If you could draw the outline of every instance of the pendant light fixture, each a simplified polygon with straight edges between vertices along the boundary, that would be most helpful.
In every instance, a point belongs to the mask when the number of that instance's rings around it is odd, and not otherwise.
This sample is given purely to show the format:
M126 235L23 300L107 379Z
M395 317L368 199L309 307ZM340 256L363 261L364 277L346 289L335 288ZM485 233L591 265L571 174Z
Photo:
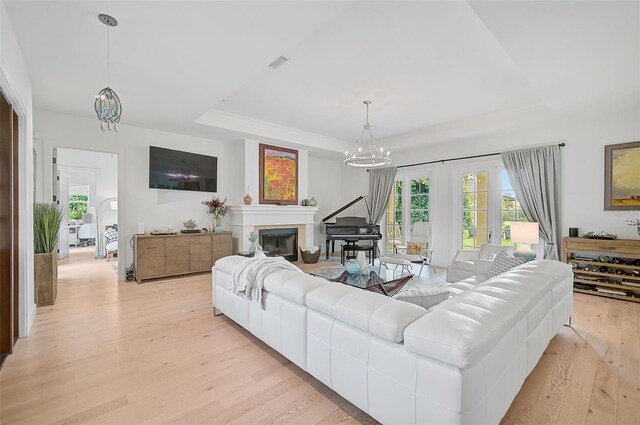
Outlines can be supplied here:
M115 92L109 87L110 81L110 28L118 25L117 19L105 14L99 14L98 20L107 26L107 87L103 88L95 97L94 105L94 109L100 122L100 127L102 131L113 130L117 132L117 124L120 120L122 111L122 106L119 98Z
M371 168L380 167L391 164L390 150L374 140L371 130L372 127L369 122L369 105L373 102L370 100L366 100L362 102L366 105L366 122L363 127L363 130L357 142L345 151L343 164L354 167Z

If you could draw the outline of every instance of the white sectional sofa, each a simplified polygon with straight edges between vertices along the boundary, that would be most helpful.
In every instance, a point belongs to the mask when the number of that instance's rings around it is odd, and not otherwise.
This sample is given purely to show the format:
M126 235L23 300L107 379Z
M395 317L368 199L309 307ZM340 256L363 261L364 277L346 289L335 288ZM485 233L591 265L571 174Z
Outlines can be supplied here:
M229 291L227 287L233 268L245 257L231 256L216 261L213 277L213 303L216 308L364 411L382 423L395 424L497 424L506 412L528 375L537 363L550 340L569 319L572 313L572 271L568 265L556 261L540 260L531 262L479 284L469 283L469 289L451 291L456 295L427 311L421 307L377 294L293 271L275 272L266 279L262 306Z

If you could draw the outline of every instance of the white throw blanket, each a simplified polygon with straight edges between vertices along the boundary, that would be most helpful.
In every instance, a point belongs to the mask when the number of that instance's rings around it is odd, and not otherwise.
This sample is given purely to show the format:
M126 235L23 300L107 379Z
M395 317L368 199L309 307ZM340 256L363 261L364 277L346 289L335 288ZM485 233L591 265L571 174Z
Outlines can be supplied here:
M234 270L227 289L257 303L261 303L262 299L262 293L265 278L272 273L282 270L290 270L302 273L300 269L286 260L282 257L266 257L261 251L253 257L237 265Z

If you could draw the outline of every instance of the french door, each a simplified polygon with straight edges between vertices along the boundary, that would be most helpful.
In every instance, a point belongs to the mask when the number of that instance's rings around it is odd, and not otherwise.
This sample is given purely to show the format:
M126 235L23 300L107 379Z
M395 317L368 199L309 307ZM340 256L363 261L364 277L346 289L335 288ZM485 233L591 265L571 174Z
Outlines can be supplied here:
M516 221L522 222L527 220L516 197L507 173L500 164L496 163L479 167L464 168L459 170L455 191L457 192L458 206L455 216L457 221L456 242L457 249L468 250L478 250L483 243L501 244L507 246L513 246L510 235L510 223Z
M410 238L411 228L412 224L419 222L429 222L430 190L430 175L424 173L416 175L404 175L397 176L391 195L387 204L385 219L385 252L390 254L395 252L396 247L402 245L406 245Z

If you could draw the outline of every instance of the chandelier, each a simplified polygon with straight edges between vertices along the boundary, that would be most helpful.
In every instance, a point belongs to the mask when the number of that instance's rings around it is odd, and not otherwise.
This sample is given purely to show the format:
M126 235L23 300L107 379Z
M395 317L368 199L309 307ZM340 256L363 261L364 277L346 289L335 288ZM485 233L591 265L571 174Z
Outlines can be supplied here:
M110 75L110 44L109 33L110 27L114 27L118 24L116 19L106 14L99 14L98 19L107 26L107 87L103 88L95 97L94 105L94 109L100 122L100 127L102 131L113 130L117 132L117 124L120 120L122 111L122 106L119 98L115 92L109 87Z
M370 100L366 100L362 102L366 105L366 122L363 127L363 131L355 144L351 146L345 151L343 163L347 166L368 168L385 166L391 164L390 151L386 146L382 145L374 140L371 130L372 126L369 123L369 105L373 102Z

